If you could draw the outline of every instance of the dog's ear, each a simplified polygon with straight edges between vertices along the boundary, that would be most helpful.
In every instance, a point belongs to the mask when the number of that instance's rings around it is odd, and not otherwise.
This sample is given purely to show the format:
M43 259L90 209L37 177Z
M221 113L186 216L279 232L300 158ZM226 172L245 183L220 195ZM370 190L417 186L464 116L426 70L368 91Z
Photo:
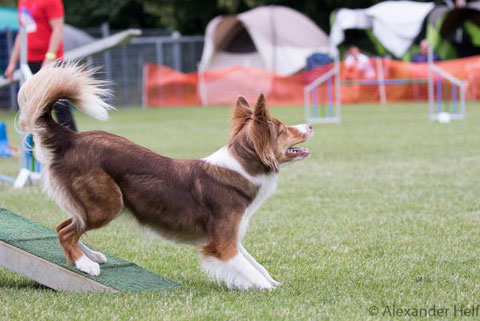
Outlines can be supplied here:
M265 120L266 121L270 119L270 115L267 107L265 97L263 93L258 97L254 110L254 115L255 119L261 120Z
M234 137L244 126L249 119L251 119L253 112L250 107L248 102L243 96L239 96L233 109L232 118L232 123L233 123L231 136Z
M234 110L234 116L244 117L246 116L250 116L252 113L252 111L248 102L243 96L239 96L236 102L236 104Z
M254 111L254 121L250 133L250 137L253 143L256 152L263 164L275 172L279 172L279 165L274 153L275 145L273 130L273 123L266 105L265 97L262 93L258 99Z

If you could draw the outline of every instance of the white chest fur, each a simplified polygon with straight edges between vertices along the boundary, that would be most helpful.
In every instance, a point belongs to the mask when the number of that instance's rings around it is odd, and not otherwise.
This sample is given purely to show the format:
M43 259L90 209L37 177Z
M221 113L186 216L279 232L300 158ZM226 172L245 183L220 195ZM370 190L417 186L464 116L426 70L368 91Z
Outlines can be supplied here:
M260 187L256 197L246 210L239 228L239 242L244 238L250 217L255 213L265 200L267 200L276 190L278 178L278 174L273 173L268 175L259 175L253 176L246 172L239 162L232 156L227 147L223 147L223 148L214 153L203 160L209 163L235 171L239 173L254 184Z
M260 188L253 202L247 208L240 224L239 231L239 243L244 238L248 225L250 217L255 213L258 209L275 191L277 186L278 176L277 174L272 174L270 175L263 175L263 181L260 186Z

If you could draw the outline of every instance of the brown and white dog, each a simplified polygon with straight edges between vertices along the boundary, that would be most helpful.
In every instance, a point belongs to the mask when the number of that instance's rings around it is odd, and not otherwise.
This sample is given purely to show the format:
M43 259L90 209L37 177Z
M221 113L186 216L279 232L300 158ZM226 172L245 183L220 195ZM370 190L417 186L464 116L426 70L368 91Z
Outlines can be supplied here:
M61 99L69 100L80 110L95 118L103 120L108 118L107 111L112 108L103 99L108 94L101 81L92 78L92 72L73 64L56 64L42 69L21 87L18 97L20 109L20 124L24 131L34 135L36 157L45 164L43 176L46 191L70 217L56 225L59 240L68 262L73 262L79 270L92 275L100 275L100 264L107 262L104 255L90 249L80 242L81 236L87 231L105 226L126 209L142 224L148 226L167 238L199 246L202 266L210 277L228 287L246 290L251 288L272 289L280 284L246 251L242 244L250 217L276 189L279 171L281 166L310 157L308 149L292 147L306 141L314 134L310 125L287 126L270 115L263 94L252 109L243 97L239 97L234 108L231 138L227 145L206 158L195 160L174 159L159 155L124 138L102 131L74 132L54 121L51 114L54 103Z

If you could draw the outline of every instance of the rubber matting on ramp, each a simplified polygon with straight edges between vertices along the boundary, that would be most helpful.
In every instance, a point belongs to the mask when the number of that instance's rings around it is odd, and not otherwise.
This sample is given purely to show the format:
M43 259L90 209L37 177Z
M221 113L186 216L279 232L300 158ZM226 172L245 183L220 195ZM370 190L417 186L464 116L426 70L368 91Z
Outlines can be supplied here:
M101 271L100 276L91 276L76 269L74 265L67 264L63 251L58 241L56 232L52 230L13 213L0 207L0 265L8 269L26 276L48 287L58 290L77 292L94 291L154 291L163 290L175 287L179 284L151 272L133 263L105 254L108 262L100 265Z

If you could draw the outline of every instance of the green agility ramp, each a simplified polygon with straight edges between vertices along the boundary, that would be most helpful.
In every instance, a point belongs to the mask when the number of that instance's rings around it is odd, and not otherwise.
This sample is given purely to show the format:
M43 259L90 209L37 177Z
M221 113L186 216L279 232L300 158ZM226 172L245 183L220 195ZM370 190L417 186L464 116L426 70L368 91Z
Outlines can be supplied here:
M179 285L159 275L153 273L131 262L107 255L107 263L101 265L101 274L97 276L91 276L80 271L73 266L66 263L65 257L54 230L42 226L0 207L0 266L21 274L43 285L53 289L74 292L109 291L155 291L169 289Z

